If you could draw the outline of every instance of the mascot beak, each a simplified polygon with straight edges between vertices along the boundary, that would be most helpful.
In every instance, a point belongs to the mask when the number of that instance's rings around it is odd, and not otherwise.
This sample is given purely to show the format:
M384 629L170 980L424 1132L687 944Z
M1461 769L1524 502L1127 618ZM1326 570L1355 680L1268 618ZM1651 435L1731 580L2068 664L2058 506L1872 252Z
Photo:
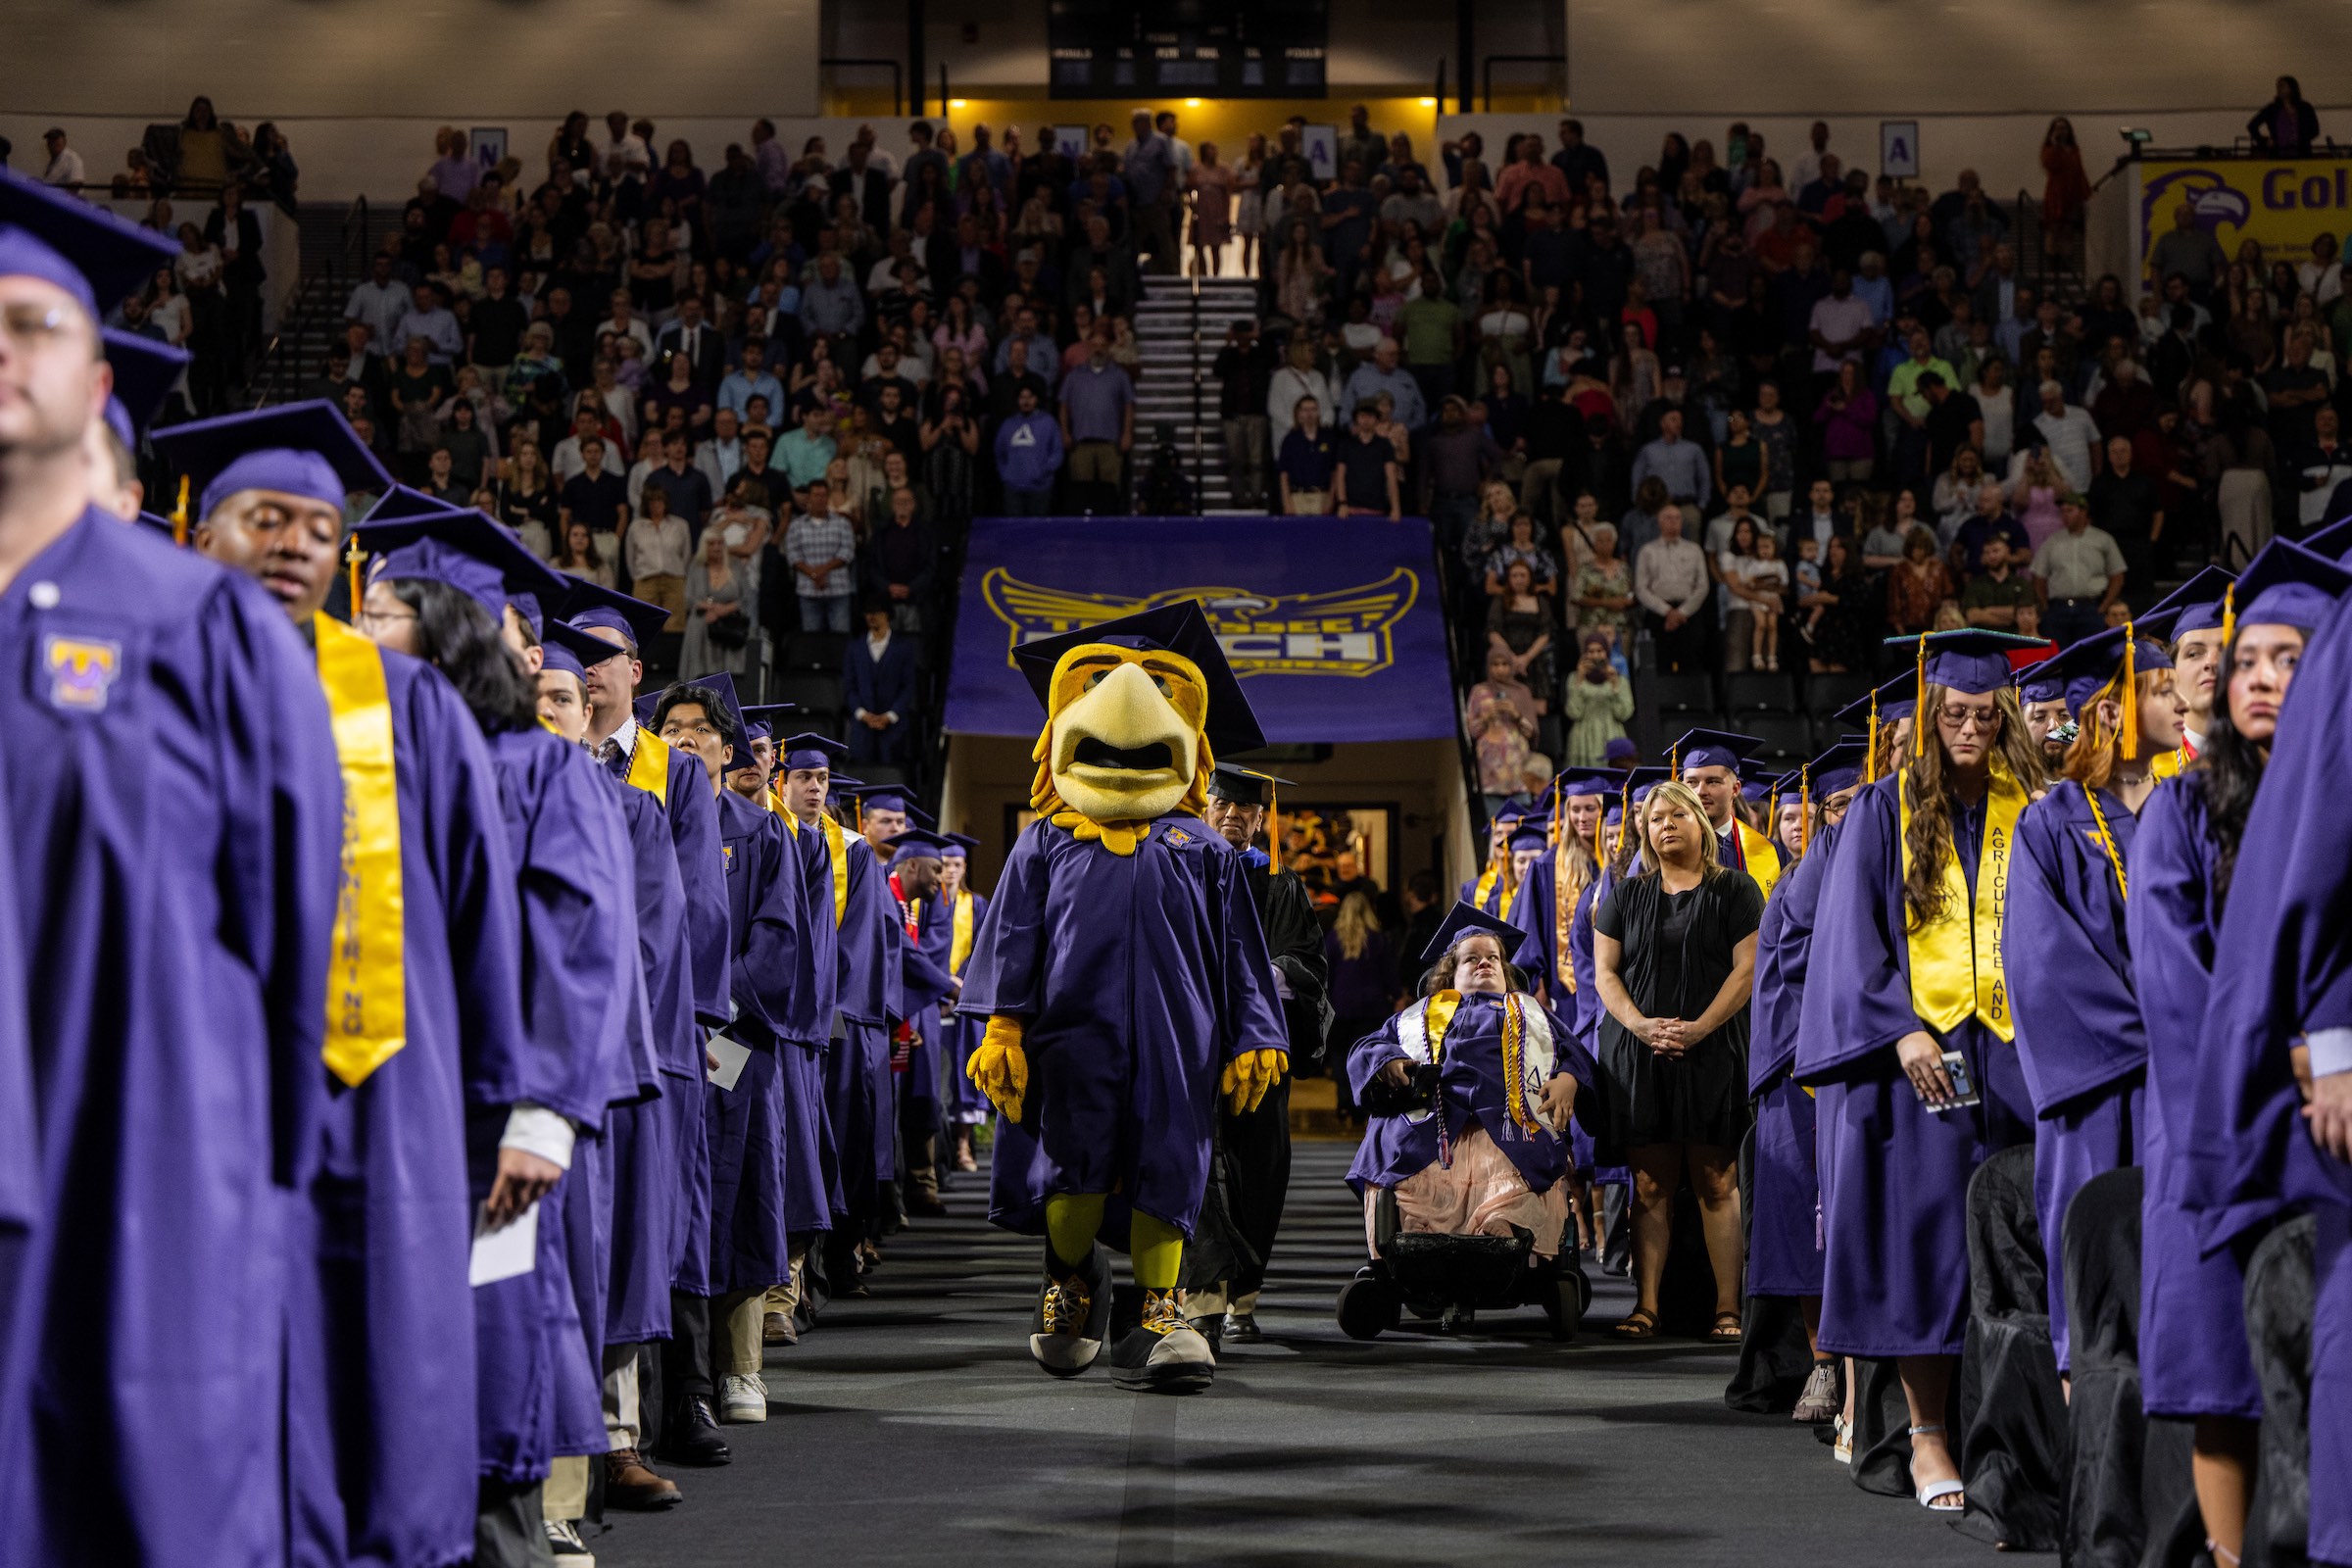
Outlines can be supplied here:
M1121 663L1067 704L1053 721L1049 768L1065 803L1097 820L1156 817L1175 808L1194 779L1199 756L1199 733L1162 692L1150 672L1133 663Z

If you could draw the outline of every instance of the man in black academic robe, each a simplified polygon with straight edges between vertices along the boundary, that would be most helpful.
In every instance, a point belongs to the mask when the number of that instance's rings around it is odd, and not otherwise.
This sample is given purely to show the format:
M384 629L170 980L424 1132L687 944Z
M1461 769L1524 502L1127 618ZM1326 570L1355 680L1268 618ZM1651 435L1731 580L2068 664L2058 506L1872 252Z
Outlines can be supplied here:
M1291 1160L1290 1077L1284 1078L1253 1110L1236 1113L1221 1103L1207 1198L1185 1260L1186 1312L1213 1341L1258 1342L1254 1311L1286 1198ZM1205 820L1242 854L1246 880L1264 930L1290 1045L1293 1076L1316 1065L1332 1019L1322 930L1311 900L1297 873L1277 868L1253 841L1267 825L1274 788L1287 781L1225 763L1211 772Z

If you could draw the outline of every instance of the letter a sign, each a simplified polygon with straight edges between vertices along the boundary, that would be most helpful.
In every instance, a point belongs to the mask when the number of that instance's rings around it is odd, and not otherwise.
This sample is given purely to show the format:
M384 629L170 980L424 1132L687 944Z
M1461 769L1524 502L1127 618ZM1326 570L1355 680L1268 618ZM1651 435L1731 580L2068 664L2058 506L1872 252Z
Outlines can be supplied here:
M1919 125L1917 122L1899 121L1883 121L1881 126L1881 147L1880 173L1898 179L1919 178L1920 169Z

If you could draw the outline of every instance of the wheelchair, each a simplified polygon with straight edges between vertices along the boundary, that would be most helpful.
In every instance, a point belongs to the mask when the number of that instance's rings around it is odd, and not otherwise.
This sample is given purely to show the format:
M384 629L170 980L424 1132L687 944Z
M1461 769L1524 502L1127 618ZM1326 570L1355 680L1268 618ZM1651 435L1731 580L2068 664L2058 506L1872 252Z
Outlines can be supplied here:
M1398 1328L1406 1311L1449 1334L1470 1330L1478 1312L1539 1307L1546 1318L1552 1340L1573 1341L1592 1293L1581 1262L1573 1215L1568 1219L1556 1255L1549 1261L1534 1256L1534 1235L1515 1225L1511 1236L1401 1233L1395 1191L1378 1189L1374 1216L1375 1256L1340 1291L1336 1305L1337 1324L1351 1340L1370 1341Z

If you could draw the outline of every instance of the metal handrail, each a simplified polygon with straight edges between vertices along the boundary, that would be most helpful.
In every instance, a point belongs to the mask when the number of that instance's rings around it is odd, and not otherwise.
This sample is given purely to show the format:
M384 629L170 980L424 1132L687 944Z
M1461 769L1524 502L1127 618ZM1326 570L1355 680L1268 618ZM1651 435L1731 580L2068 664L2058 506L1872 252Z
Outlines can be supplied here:
M1481 94L1485 112L1493 112L1493 92L1492 79L1493 68L1497 64L1535 64L1566 66L1567 58L1564 53L1544 54L1497 54L1484 57L1481 66Z
M903 63L895 59L878 57L819 57L820 69L887 69L891 74L893 97L893 116L905 114L906 93Z

